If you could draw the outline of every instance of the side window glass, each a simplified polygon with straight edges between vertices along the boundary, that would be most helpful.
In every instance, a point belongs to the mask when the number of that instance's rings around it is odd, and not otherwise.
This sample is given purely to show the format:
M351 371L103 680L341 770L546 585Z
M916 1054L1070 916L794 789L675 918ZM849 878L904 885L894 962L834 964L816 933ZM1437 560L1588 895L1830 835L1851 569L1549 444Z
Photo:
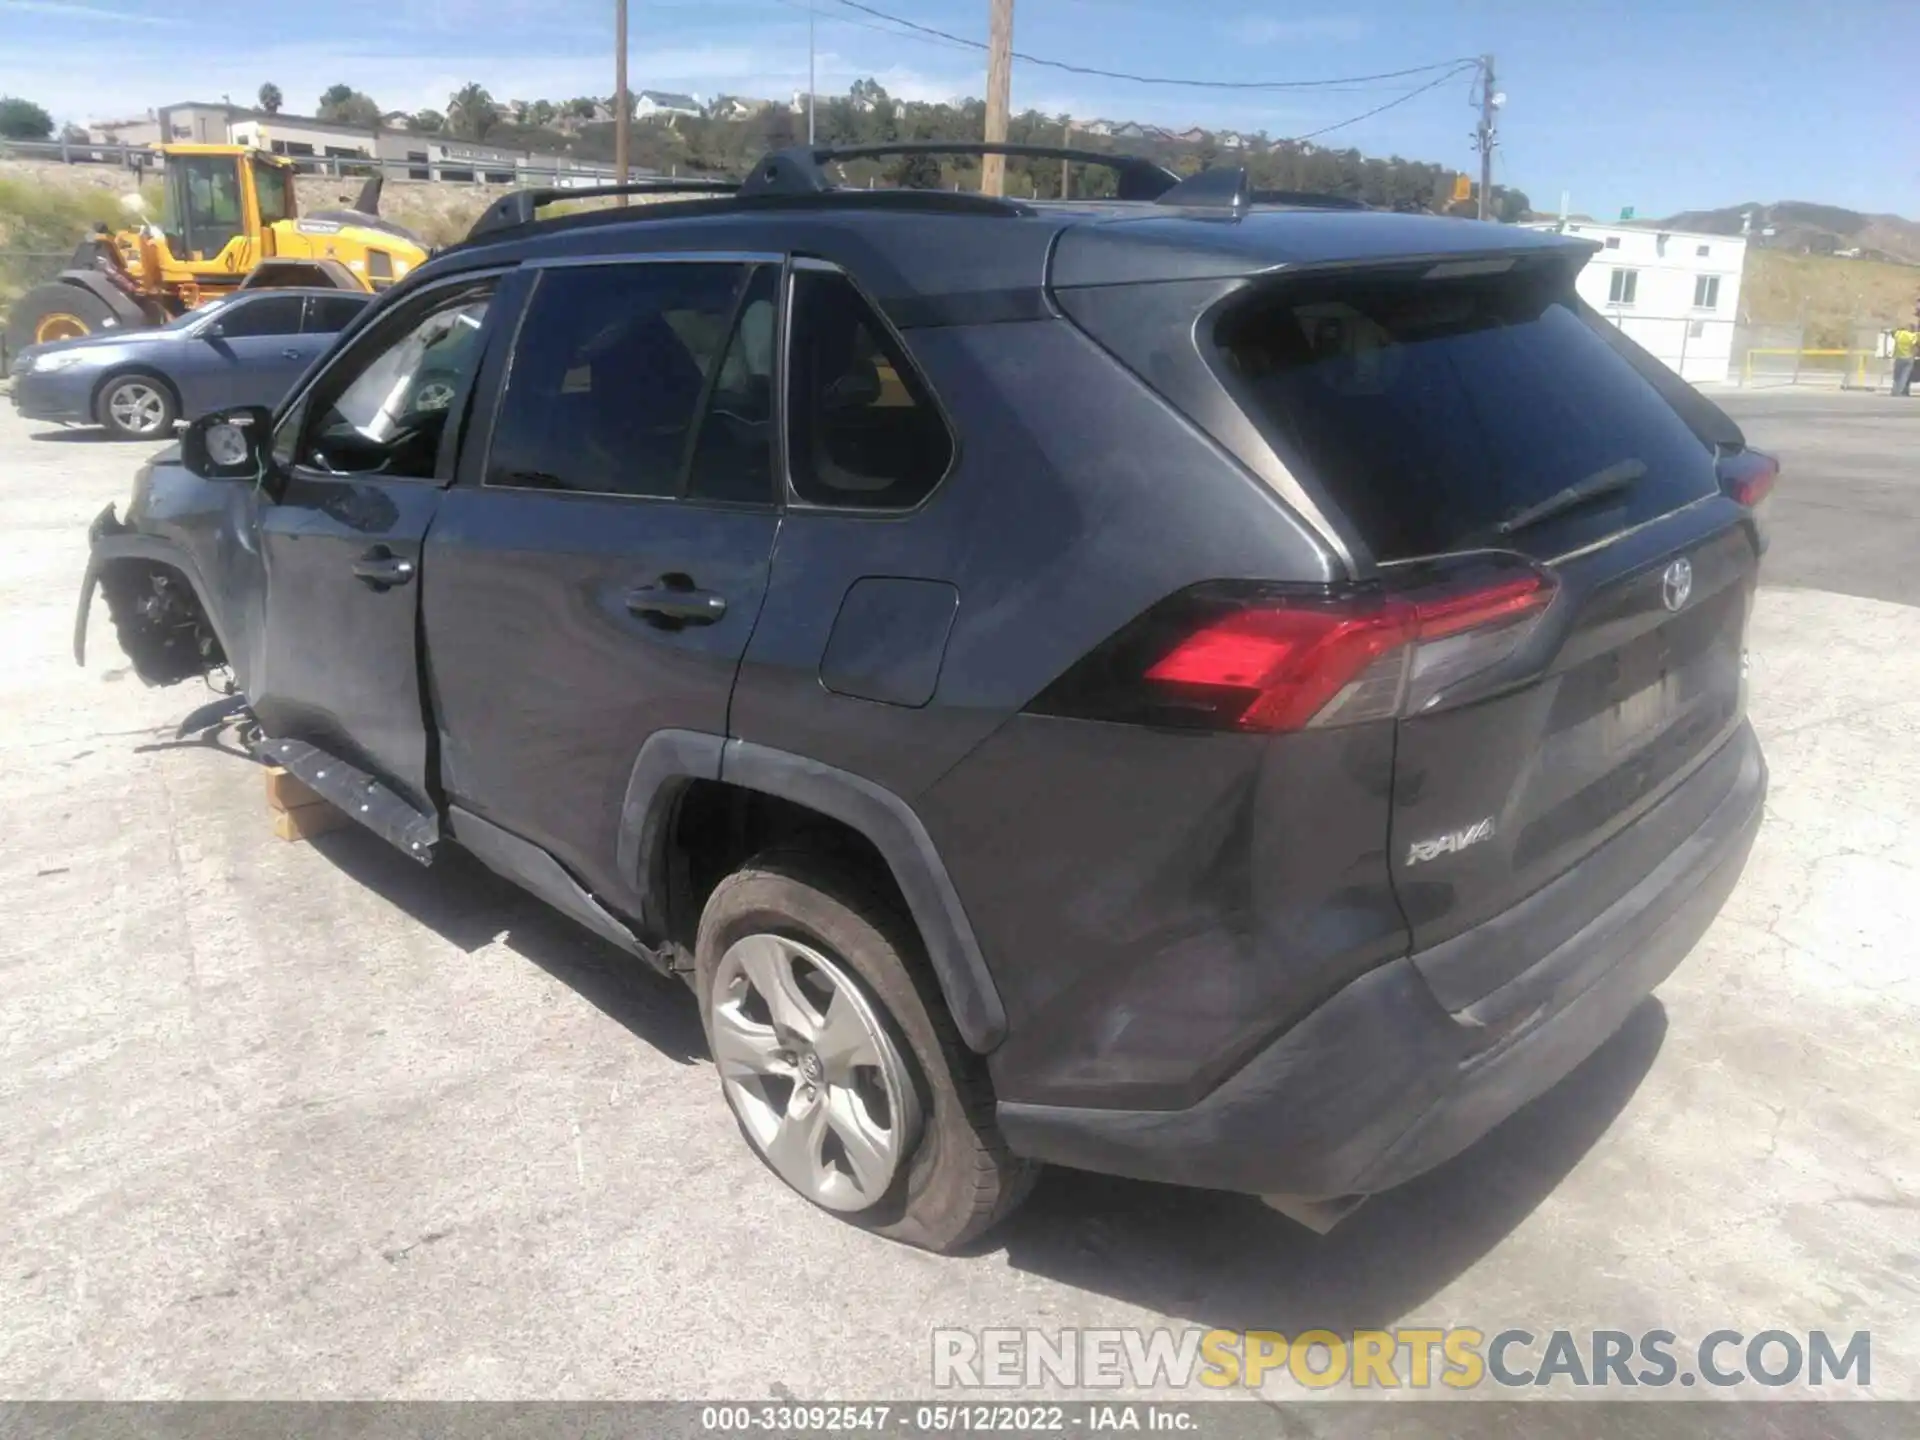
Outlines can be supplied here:
M678 489L703 396L728 344L729 326L750 270L737 264L663 261L553 268L542 274L522 323L495 425L485 484L633 496L674 496Z
M233 304L225 308L217 322L222 338L232 339L263 336L291 335L299 332L302 298L297 296L270 296Z
M298 445L297 462L323 473L379 473L404 478L433 479L440 443L454 403L478 364L481 333L494 282L489 281L443 293L423 312L417 310L397 319L396 325L376 328L320 380L305 407L313 419Z
M687 489L688 498L744 503L770 504L773 499L774 380L778 268L770 265L758 267L741 298L730 341L713 380L689 470Z
M360 312L367 302L363 299L343 296L315 296L309 298L304 329L306 333L336 333L345 328Z
M789 470L796 494L813 504L880 509L911 508L925 498L944 476L954 456L951 437L926 388L890 332L846 277L832 272L800 270L795 273L790 361Z

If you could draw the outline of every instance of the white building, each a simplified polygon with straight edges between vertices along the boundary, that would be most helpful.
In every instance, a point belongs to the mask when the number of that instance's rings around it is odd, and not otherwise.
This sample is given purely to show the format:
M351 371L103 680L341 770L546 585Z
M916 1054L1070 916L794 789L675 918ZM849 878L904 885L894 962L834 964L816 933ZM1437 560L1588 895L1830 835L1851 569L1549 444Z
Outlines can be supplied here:
M1731 368L1746 247L1745 237L1659 229L1649 225L1579 221L1530 222L1529 227L1577 236L1601 245L1575 281L1578 293L1630 337L1688 381L1725 381Z

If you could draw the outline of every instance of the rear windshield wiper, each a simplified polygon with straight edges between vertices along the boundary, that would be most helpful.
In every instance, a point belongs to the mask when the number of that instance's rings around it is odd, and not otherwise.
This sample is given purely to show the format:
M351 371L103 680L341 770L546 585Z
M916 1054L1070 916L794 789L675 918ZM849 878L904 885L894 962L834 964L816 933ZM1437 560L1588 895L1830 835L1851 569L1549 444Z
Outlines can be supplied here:
M1627 458L1593 473L1538 501L1517 510L1491 527L1493 535L1506 537L1603 496L1628 489L1648 472L1645 463L1637 458Z

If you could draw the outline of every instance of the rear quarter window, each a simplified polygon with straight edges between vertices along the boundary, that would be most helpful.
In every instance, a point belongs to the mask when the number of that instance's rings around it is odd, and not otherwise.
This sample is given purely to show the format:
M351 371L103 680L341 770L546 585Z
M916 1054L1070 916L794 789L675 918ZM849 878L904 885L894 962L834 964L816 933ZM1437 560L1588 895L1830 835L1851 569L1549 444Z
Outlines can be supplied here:
M1558 553L1713 494L1712 451L1583 316L1565 279L1505 276L1467 280L1356 279L1288 287L1258 296L1222 317L1214 334L1220 357L1240 397L1288 460L1336 504L1377 560L1391 561L1496 543L1491 527L1544 498L1608 468L1638 461L1645 472L1631 485L1497 543L1541 555Z

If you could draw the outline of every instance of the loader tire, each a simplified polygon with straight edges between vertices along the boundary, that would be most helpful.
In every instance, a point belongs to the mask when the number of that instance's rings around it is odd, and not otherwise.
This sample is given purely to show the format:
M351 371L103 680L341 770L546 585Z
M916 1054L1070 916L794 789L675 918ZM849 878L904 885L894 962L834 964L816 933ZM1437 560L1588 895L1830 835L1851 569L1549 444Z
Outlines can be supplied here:
M10 307L5 328L5 353L10 358L29 346L96 333L116 318L112 309L97 295L81 286L57 281L35 286Z

